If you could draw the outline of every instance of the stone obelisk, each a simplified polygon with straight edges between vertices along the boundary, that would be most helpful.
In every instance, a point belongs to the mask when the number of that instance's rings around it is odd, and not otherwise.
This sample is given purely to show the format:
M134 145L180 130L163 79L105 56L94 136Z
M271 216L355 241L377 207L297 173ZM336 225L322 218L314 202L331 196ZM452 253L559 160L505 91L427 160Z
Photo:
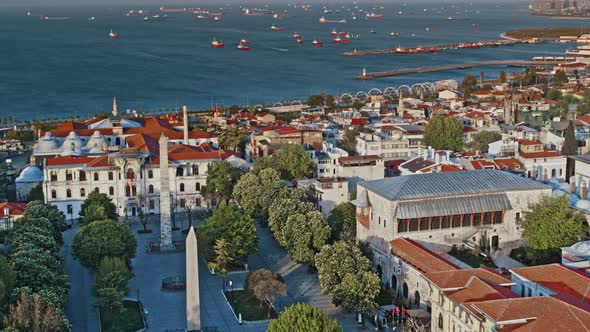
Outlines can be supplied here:
M168 139L163 133L159 140L160 173L160 221L161 231L160 248L162 251L166 251L174 249L172 244L171 223L171 206L170 191L168 149Z
M187 331L197 331L201 329L200 310L199 270L198 263L197 239L193 227L191 227L186 239L186 322L187 326L186 327Z

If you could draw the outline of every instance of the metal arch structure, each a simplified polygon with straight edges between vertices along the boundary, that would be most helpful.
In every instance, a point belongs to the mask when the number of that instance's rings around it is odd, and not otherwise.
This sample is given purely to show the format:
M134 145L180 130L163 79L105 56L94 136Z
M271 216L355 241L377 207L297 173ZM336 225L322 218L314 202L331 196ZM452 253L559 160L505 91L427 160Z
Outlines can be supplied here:
M348 93L344 93L337 98L338 102L347 104L348 103L352 103L355 99L355 98L352 94ZM348 100L347 102L344 98L346 97Z
M279 102L275 102L272 107L274 108L275 107L284 107L283 103Z
M384 92L377 88L373 88L367 92L368 95L375 96L383 95L384 94Z
M453 80L441 80L443 81L438 81L434 83L434 85L437 91L449 90L453 90L458 88L459 85L457 81Z
M356 93L354 97L355 99L361 102L365 102L369 100L370 99L370 95L363 91L360 91ZM364 98L361 98L362 97Z
M397 92L399 97L400 96L411 95L412 93L412 89L410 86L406 85L403 85L399 86ZM403 92L406 91L406 93Z
M290 106L294 106L297 105L302 106L304 105L302 101L298 100L294 100L290 102Z
M383 95L391 96L392 97L397 95L398 93L398 89L394 87L387 87L383 89Z
M264 108L264 106L260 104L255 104L257 105L254 105L253 109L256 110L263 110Z

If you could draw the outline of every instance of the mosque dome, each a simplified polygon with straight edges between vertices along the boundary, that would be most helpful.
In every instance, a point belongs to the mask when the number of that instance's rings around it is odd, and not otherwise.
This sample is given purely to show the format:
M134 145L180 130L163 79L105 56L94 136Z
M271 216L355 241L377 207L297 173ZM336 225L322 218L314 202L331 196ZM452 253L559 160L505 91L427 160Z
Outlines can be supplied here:
M590 241L583 241L576 243L570 247L572 249L581 254L585 254L590 255ZM585 201L588 202L588 206L590 209L590 201Z
M578 210L579 209L587 211L590 211L590 200L583 199L579 199L575 204L575 206ZM590 246L590 241L588 245Z
M26 183L43 182L44 178L43 172L39 167L35 166L28 166L22 170L20 174L15 181L17 183Z
M66 147L64 142L64 149L62 153L61 152L61 156L82 156L83 154L82 150L78 147L76 146L75 142L70 142L70 143L69 147Z
M64 149L64 151L69 148L72 144L74 144L76 148L82 148L84 147L84 143L82 139L74 132L72 131L67 137L62 146Z
M91 155L99 155L104 153L103 146L102 144L94 143L94 146L88 150L88 154Z
M46 134L41 138L37 144L36 148L37 152L50 152L54 151L58 149L58 144L57 142L50 132L46 132Z
M104 136L98 131L95 131L88 141L89 142L85 145L87 149L91 149L95 147L96 146L102 147L104 142L106 145L106 140Z

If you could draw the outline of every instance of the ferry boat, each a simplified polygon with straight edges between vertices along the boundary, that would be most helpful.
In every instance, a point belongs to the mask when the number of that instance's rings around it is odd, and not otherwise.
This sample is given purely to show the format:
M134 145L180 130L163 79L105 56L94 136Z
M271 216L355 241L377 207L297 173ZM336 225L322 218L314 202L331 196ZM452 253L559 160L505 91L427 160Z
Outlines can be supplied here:
M237 49L240 50L244 51L248 51L250 50L250 46L248 46L248 45L241 42L237 45Z
M278 27L274 25L272 25L270 29L273 31L281 31L285 29L282 27Z
M319 18L319 23L338 23L342 24L347 23L346 19L336 20L331 20L327 19L323 16Z
M224 43L219 41L218 41L214 38L212 42L211 43L211 47L216 48L224 48Z
M320 41L316 39L315 38L312 42L313 47L314 46L321 47L323 46L323 42Z
M568 55L572 55L582 57L590 57L590 45L581 45L583 46L578 46L577 49L573 50L566 50L566 54Z
M385 16L381 14L377 14L372 12L366 14L366 18L371 19L383 19L384 17Z
M112 39L118 39L118 34L113 32L111 29L109 33L109 38Z

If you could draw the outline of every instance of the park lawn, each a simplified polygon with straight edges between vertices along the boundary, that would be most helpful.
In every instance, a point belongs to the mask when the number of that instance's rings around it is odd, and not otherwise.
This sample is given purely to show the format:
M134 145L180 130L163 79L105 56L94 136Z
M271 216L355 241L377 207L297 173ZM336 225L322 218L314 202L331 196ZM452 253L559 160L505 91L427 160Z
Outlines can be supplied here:
M114 315L108 312L101 312L101 326L103 332L134 332L144 328L144 325L140 308L139 303L134 301L123 301L123 306L125 310L120 315Z
M492 268L496 269L497 267L492 260L484 261L481 255L477 256L473 255L470 251L459 251L455 253L449 252L450 255L456 258L474 268L479 268L482 264L486 267Z
M268 307L264 304L261 305L260 301L253 296L248 290L236 290L234 291L226 291L225 294L236 315L242 314L242 319L248 321L254 321L272 319L277 318L277 314L274 309L271 308L270 319L268 315Z

